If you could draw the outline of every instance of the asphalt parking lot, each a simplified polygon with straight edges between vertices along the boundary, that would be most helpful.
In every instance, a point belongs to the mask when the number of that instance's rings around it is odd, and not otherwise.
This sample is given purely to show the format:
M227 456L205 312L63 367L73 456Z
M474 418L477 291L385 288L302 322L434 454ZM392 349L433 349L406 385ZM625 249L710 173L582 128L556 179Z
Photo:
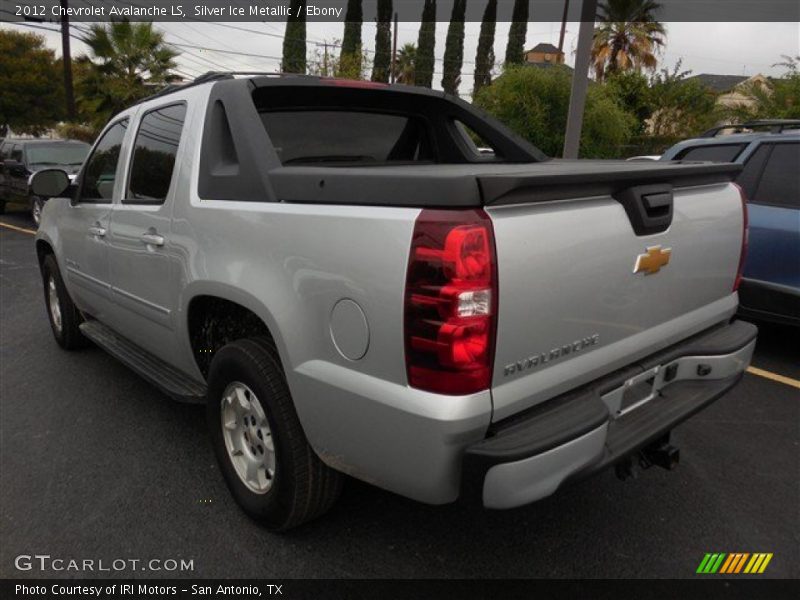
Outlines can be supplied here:
M542 502L514 511L490 512L457 504L438 508L423 505L350 480L339 503L326 517L285 535L272 535L246 518L228 494L208 443L203 408L174 403L98 348L68 354L57 347L49 331L31 234L0 228L0 577L84 576L92 574L21 572L13 568L16 555L37 553L70 559L192 559L193 572L145 573L150 576L301 578L322 577L385 578L636 577L692 578L705 552L767 552L775 554L763 577L800 578L800 389L752 373L731 393L674 431L673 440L681 449L681 464L674 473L652 468L635 480L622 483L610 471L562 490ZM753 366L800 381L800 332L763 326ZM0 216L0 222L26 228L32 227L22 214Z

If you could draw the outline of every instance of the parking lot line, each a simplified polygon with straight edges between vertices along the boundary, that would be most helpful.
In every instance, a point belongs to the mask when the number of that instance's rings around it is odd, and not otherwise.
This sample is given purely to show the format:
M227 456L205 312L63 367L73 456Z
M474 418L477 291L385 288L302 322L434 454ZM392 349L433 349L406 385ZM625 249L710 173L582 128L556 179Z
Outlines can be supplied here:
M35 235L37 231L30 229L24 228L8 224L0 221L0 227L4 227L12 230L24 233L31 235Z
M786 385L800 389L800 380L795 379L751 366L746 370L751 374L772 380Z
M751 366L746 370L751 374L784 384L795 388L800 389L800 380L795 379ZM35 235L36 231L31 229L16 226L0 221L0 226L8 229L24 233L31 235Z

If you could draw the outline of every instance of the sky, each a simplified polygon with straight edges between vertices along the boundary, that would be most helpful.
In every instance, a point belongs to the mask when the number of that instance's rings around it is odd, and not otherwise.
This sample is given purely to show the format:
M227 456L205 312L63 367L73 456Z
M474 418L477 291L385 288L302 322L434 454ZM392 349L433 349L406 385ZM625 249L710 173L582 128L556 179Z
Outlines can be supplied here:
M682 59L682 70L690 70L694 74L706 73L740 75L762 74L780 76L784 69L772 65L781 61L781 55L800 55L800 23L698 23L676 22L664 24L667 31L667 44L660 58L660 67L671 68ZM272 72L279 70L284 23L243 22L222 24L161 22L154 25L165 32L167 42L184 45L175 48L184 53L177 58L178 70L187 78L212 70L254 70ZM461 95L469 99L480 23L466 23ZM544 41L557 45L560 27L560 22L529 22L526 49ZM309 23L307 33L308 41L319 42L340 40L343 33L343 23ZM433 87L441 88L441 64L448 22L437 23L436 68ZM34 32L45 36L47 45L60 55L61 45L60 34L3 22L0 27ZM566 63L572 65L579 23L568 23L565 41ZM494 50L499 63L504 57L509 23L498 23ZM398 46L417 40L418 23L400 22ZM375 27L373 23L365 23L362 30L363 45L369 51L374 49ZM73 38L72 55L76 56L87 51L85 45ZM249 56L229 54L225 51L259 55ZM309 53L314 51L315 43L308 43ZM202 50L196 47L212 48L220 51ZM56 25L44 25L55 29Z

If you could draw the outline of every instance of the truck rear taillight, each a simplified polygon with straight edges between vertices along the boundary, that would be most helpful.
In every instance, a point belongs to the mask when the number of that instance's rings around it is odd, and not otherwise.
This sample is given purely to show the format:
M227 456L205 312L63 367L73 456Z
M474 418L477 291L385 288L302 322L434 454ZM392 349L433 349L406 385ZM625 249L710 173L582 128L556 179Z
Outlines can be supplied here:
M494 238L491 220L483 210L423 210L416 220L411 246L407 275L404 308L405 357L409 384L413 387L433 392L452 395L470 394L490 387L492 374L497 310L497 271Z
M738 189L740 194L743 217L743 229L741 243L739 263L733 289L734 292L738 290L743 276L743 272L748 248L749 229L748 228L748 214L746 193L744 191L737 183L732 184Z

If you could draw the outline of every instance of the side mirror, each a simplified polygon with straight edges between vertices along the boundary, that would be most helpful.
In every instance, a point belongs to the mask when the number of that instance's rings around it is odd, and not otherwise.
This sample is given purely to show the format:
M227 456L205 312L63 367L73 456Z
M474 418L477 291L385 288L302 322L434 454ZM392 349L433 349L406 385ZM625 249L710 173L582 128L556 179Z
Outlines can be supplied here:
M30 186L33 193L38 196L47 197L56 197L64 195L70 184L70 180L65 171L58 169L45 169L34 174L31 180Z

